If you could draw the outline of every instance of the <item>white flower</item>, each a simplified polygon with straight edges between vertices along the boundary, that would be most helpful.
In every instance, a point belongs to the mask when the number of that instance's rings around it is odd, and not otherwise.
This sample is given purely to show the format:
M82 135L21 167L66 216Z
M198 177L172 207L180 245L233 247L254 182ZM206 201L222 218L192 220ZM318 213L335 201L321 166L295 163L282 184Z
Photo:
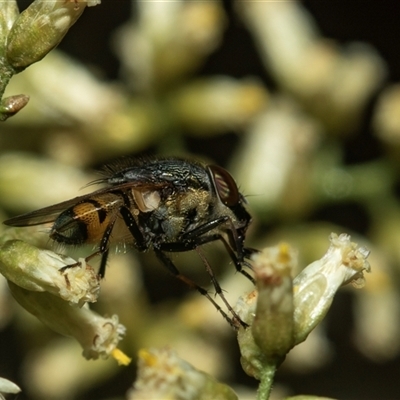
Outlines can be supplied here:
M370 266L367 260L369 251L362 247L358 247L357 244L350 241L350 236L345 234L337 235L333 233L330 236L331 245L326 254L319 260L314 262L304 269L293 281L295 310L294 314L295 328L296 344L302 342L316 325L323 319L329 309L335 294L339 287L351 282L355 286L359 288L363 286L364 282L364 272L370 272Z
M63 335L75 338L82 345L84 357L88 359L96 359L100 357L105 358L116 355L118 361L123 363L123 359L120 352L116 351L118 343L125 333L125 327L118 322L118 317L115 315L110 318L102 317L93 311L86 305L80 308L75 306L72 306L67 302L47 292L41 292L26 290L9 281L9 286L14 298L18 301L19 304L53 330Z
M240 328L238 332L238 339L242 357L241 362L246 373L260 380L267 369L276 367L281 363L287 353L297 344L305 340L310 332L323 320L332 302L334 295L340 286L351 282L357 287L361 287L364 282L363 272L370 272L370 266L366 259L369 253L365 248L361 247L350 241L350 236L345 234L338 236L332 232L330 237L331 245L326 254L319 260L314 262L307 267L292 281L290 274L297 261L294 253L286 244L266 249L253 257L257 290L241 298L235 308L240 318L251 326L247 328Z
M41 250L20 240L9 240L0 247L0 271L7 279L12 294L19 304L53 330L61 334L75 338L81 345L83 349L83 355L88 359L106 358L111 355L121 364L128 364L131 360L116 348L118 343L125 334L125 327L119 323L116 315L109 318L103 317L89 309L86 303L96 301L99 291L99 278L92 268L83 259L79 261L81 265L69 268L61 273L60 268L77 263L73 259L61 256L46 250Z
M57 45L80 16L87 5L93 6L99 3L95 0L36 0L16 18L7 38L6 57L8 62L16 71L20 71L27 67L33 63L39 61Z
M293 302L292 273L293 265L298 261L293 251L286 243L266 249L262 252L253 256L253 266L257 289L258 293L255 317L251 327L253 336L256 343L262 350L264 356L274 358L284 357L289 349L293 347L293 332L294 328L293 311L294 306Z
M218 382L213 378L204 372L198 370L188 363L180 358L174 351L165 348L163 349L143 349L139 351L138 358L138 376L133 388L128 394L128 400L176 399L187 400L224 399L237 400L235 393L227 386Z
M86 0L87 6L90 7L95 6L101 4L101 0Z
M57 296L73 304L82 305L86 302L96 302L100 288L100 280L93 268L82 260L80 260L81 265L70 268L61 273L60 268L77 263L74 259L68 257L64 257L47 250L41 250L25 242L18 240L10 240L0 247L0 272L10 281L23 288L28 290L41 292L45 291Z
M4 378L1 378L0 376L0 399L4 399L5 398L1 395L4 394L16 394L22 391L21 390L15 383L14 383Z

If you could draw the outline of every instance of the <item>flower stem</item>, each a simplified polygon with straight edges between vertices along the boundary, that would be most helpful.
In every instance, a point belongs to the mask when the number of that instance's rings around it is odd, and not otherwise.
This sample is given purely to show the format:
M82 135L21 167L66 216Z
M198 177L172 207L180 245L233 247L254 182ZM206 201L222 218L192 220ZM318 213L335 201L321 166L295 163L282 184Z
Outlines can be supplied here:
M277 368L276 364L268 364L263 367L263 369L261 375L260 384L258 389L257 394L256 400L268 400L270 396L274 379L275 373L277 369Z
M15 103L15 98L3 98L3 95L8 84L10 80L15 73L14 69L12 68L2 56L0 56L0 121L5 121L9 117L13 115L17 112L27 103L27 100L21 103L23 104ZM29 99L29 97L22 95L17 95L17 97L24 97L25 99Z
M11 78L14 74L15 73L13 69L6 61L3 57L0 57L0 97L1 99L7 86Z

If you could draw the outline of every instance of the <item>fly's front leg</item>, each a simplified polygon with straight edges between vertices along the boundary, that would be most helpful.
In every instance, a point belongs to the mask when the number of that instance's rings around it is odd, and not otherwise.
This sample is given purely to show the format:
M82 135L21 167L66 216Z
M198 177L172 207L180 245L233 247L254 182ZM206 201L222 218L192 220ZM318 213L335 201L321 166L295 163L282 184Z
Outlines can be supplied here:
M243 269L243 264L251 269L251 265L243 259L248 258L258 250L244 248L234 228L230 226L231 224L229 217L222 217L205 224L191 231L185 233L182 237L182 241L174 243L166 243L161 245L161 250L169 252L179 252L193 250L202 245L211 242L219 240L222 242L237 270L254 284L255 283L254 279L247 271ZM225 230L231 242L234 246L233 248L228 241L219 233L207 234L213 229L223 224L229 224L229 229Z
M227 223L231 219L227 216L224 216L208 222L192 230L185 233L182 237L183 240L190 241L197 241L198 238L216 228L221 226L222 225Z
M255 280L254 279L247 271L243 269L243 264L244 264L251 269L252 269L251 265L246 261L242 260L240 260L238 256L235 253L232 248L229 244L225 239L225 238L220 235L219 236L218 240L221 240L225 247L231 259L235 266L236 270L248 279L254 284L255 284ZM244 254L249 254L249 257L251 254L249 252L250 249L247 249L243 248L243 255L241 258L247 257L248 256ZM256 250L253 251L256 252Z

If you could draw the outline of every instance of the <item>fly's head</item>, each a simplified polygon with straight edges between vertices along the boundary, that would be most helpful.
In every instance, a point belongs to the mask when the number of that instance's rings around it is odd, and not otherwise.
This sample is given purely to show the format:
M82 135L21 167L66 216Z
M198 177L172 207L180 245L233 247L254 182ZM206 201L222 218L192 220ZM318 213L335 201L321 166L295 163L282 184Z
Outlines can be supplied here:
M225 208L221 207L231 218L236 230L240 236L243 236L242 240L244 240L244 236L251 221L251 217L245 207L246 201L243 195L240 193L236 183L231 175L226 170L221 167L213 165L207 166L212 183L214 191L220 202Z

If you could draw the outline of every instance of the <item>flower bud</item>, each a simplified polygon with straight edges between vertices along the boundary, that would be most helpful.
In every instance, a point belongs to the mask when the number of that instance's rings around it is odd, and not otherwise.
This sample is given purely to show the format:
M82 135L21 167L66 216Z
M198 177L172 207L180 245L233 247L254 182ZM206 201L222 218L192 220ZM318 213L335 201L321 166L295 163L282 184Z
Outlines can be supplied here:
M252 332L252 329L248 328L247 329L239 328L237 334L238 342L241 354L241 364L243 369L248 375L260 380L263 368L266 363L266 361L259 347L255 342ZM239 298L237 303L234 308L235 311L242 321L250 325L254 319L257 299L257 291L253 291L248 294Z
M10 240L0 247L0 272L10 281L27 290L41 292L46 291L65 300L72 304L80 306L87 302L95 302L98 296L100 287L99 279L93 268L80 259L81 266L70 268L61 273L59 269L77 262L70 257L63 257L47 250L41 250L20 240Z
M21 13L15 22L8 36L7 42L6 57L9 63L16 71L20 71L32 64L40 60L55 47L57 46L69 29L76 21L82 13L88 2L85 0L35 0L28 8Z
M293 281L295 310L294 314L295 328L295 343L297 344L305 340L309 333L322 321L330 307L334 296L339 287L350 282L355 286L359 288L363 286L364 282L363 272L370 272L370 266L366 259L369 255L369 251L350 241L350 236L345 234L338 235L333 233L330 236L331 245L327 252L321 259L314 262L305 268Z
M1 399L5 398L1 395L4 394L17 394L22 391L21 390L16 384L4 378L1 378L0 376L0 399Z
M3 121L14 115L22 109L27 104L29 100L29 96L22 94L18 94L20 95L15 95L2 99L0 103L0 121Z
M350 236L343 234L339 236L333 233L330 237L331 245L326 254L319 260L314 262L307 267L292 281L291 272L297 261L293 251L286 245L268 248L253 256L253 266L257 289L246 296L241 297L234 309L240 318L251 327L238 329L238 340L241 353L241 365L247 374L270 384L276 367L282 362L286 354L296 345L305 340L308 335L325 316L339 287L350 282L360 288L364 282L363 271L370 272L370 267L366 259L369 253L366 249L359 247L354 243L350 242Z
M265 249L262 253L255 254L253 257L253 265L258 293L255 318L251 327L253 336L256 343L260 348L267 359L282 359L293 346L293 294L291 273L295 258L290 248L285 243L281 245Z
M128 358L120 356L120 351L116 351L116 346L125 333L125 327L118 323L118 317L115 315L110 318L102 317L85 306L81 308L71 305L67 302L47 292L40 292L27 290L9 281L9 287L13 296L18 302L24 308L35 316L51 329L63 335L75 338L81 345L83 349L83 356L88 359L107 358L116 355L117 361L122 362Z
M279 365L293 346L293 332L294 328L293 311L293 294L291 272L297 260L293 251L285 244L265 249L252 257L257 290L250 293L246 296L241 297L236 305L235 310L240 318L252 327L238 330L238 340L241 353L241 364L247 374L261 380L266 371L271 372Z
M9 0L5 1L0 1L0 55L3 56L5 47L6 44L7 36L14 23L19 14L18 6L16 0Z
M128 395L128 400L151 400L153 399L166 400L178 399L183 400L200 400L215 399L238 400L236 394L227 386L218 382L213 378L207 374L194 368L193 366L178 357L176 353L168 349L153 349L147 350L143 349L139 351L138 370L138 376L133 388Z

